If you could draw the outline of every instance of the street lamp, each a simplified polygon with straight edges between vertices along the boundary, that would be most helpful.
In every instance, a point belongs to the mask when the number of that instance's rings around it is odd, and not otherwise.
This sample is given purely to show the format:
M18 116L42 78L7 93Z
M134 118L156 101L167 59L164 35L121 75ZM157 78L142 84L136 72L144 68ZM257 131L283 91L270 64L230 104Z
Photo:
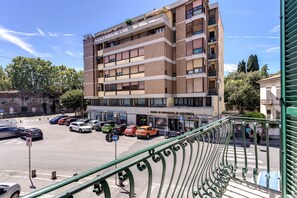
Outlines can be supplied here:
M220 109L219 107L220 101L220 94L219 89L221 82L221 81L219 78L217 81L217 85L218 99L218 121L220 118L220 111L219 113Z

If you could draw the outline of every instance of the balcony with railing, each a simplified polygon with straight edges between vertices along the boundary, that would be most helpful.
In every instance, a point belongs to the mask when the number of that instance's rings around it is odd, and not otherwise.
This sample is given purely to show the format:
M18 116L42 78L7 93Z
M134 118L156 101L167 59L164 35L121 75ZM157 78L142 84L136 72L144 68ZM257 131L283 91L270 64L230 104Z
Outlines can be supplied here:
M171 27L169 18L164 14L159 14L159 15L147 18L142 21L134 23L134 24L124 26L114 31L110 31L110 32L103 35L98 36L95 40L95 44L104 42L110 40L115 39L119 37L123 37L123 36L132 34L132 33L147 29L151 27L154 27L158 25L165 24Z
M208 57L211 61L211 59L216 59L217 58L216 53L210 53L209 52Z
M216 70L209 70L208 72L208 76L217 76L217 74Z
M45 196L49 193L54 196L67 198L74 197L118 197L124 194L128 197L221 197L276 197L280 195L277 174L279 170L271 162L276 160L276 157L271 158L270 156L274 150L271 146L278 147L270 139L268 133L270 126L279 126L279 120L272 120L245 118L239 117L227 117L202 127L198 128L174 138L168 139L143 149L139 150L110 162L91 169L52 185L23 196L25 198L31 198L41 196ZM259 135L258 130L261 130L261 141L259 146ZM260 152L265 148L265 153Z

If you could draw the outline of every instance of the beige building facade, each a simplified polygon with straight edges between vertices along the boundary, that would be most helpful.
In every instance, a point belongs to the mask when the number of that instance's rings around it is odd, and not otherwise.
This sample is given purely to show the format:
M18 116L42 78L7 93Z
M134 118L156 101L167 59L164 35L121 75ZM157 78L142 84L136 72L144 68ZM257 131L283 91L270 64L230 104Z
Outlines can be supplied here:
M263 79L257 82L260 84L260 112L264 114L265 115L267 119L280 119L281 113L280 99L281 97L281 88L280 75L276 75L271 77Z
M218 4L209 4L209 0L180 0L170 5L157 9L94 34L84 35L84 97L90 100L92 105L88 106L89 117L104 120L114 119L125 121L129 124L151 124L156 127L163 128L167 126L173 130L198 127L211 121L219 115L224 109L224 76L224 32Z

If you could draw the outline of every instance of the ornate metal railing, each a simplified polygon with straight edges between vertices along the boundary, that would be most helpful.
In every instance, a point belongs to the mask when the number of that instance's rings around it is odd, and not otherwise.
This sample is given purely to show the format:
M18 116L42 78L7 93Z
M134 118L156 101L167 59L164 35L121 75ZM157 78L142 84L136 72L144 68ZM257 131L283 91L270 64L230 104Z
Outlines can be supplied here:
M279 121L233 117L227 117L203 127L199 128L177 137L165 140L157 144L130 154L108 163L84 172L65 180L23 196L26 198L37 197L42 195L49 194L55 197L89 197L97 195L103 197L119 197L125 195L131 197L221 197L227 188L230 179L235 178L240 178L246 181L249 176L256 183L259 171L263 170L267 171L267 187L269 187L270 164L269 149L269 135L268 130L270 125L278 127ZM256 130L263 129L263 134L265 134L267 166L263 168L258 165L257 135ZM248 163L247 154L247 146L248 148L246 133L254 131L253 136L248 136L253 139L255 150L255 159L252 165ZM239 165L237 155L238 146L244 149L244 161L243 165Z

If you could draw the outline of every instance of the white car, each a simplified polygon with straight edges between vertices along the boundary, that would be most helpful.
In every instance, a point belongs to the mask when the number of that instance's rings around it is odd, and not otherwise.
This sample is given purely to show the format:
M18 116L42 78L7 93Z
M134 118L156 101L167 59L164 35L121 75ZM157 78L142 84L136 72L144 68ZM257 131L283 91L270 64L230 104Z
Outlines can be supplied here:
M76 131L81 133L86 132L92 132L92 127L87 125L86 123L82 122L72 122L69 126L69 130L72 131Z
M4 183L0 183L0 198L15 198L19 197L21 189L20 185L15 183L10 182L6 182Z
M91 129L94 129L94 125L98 123L100 121L98 120L92 120L87 124L93 128Z

